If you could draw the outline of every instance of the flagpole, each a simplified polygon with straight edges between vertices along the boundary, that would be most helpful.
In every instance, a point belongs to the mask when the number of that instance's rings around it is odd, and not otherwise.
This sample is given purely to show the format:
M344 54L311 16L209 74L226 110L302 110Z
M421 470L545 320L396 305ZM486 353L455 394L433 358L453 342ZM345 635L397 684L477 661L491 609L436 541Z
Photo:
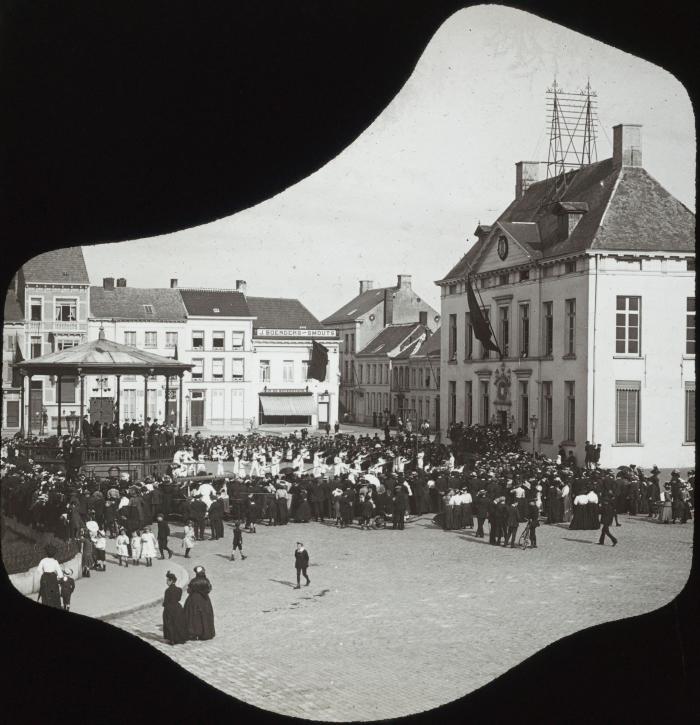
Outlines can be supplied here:
M490 313L487 317L487 322L493 338L495 344L498 349L499 359L502 360L503 356L498 339L491 323ZM482 297L476 285L471 288L476 291L478 296L478 300L482 309L485 307ZM467 281L470 285L470 278L472 274L471 270L471 266L467 262L468 270Z

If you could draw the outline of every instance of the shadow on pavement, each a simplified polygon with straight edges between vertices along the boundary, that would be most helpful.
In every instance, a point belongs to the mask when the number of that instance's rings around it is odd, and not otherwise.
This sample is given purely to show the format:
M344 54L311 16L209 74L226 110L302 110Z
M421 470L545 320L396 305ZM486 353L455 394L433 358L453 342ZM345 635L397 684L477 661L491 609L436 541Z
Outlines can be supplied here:
M575 542L578 543L591 544L594 542L587 540L578 539L566 537L562 537L562 540L567 541Z
M458 536L463 540L471 543L475 543L485 545L489 545L488 540L471 536L462 535Z
M167 643L163 636L157 633L146 631L140 630L136 629L138 630L134 630L134 634L135 634L143 639L161 643ZM162 629L162 626L158 627Z
M294 582L283 580L269 579L268 581L281 584L289 587L293 588L296 586Z

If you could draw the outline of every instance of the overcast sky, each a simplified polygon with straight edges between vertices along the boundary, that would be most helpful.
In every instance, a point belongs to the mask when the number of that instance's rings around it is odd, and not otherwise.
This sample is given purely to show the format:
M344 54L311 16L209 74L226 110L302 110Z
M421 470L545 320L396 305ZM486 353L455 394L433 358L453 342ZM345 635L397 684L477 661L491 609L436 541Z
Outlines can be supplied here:
M167 286L171 277L179 278L180 286L234 287L236 279L247 279L249 295L297 297L321 320L356 294L359 279L371 279L381 286L395 284L397 274L412 274L414 289L439 310L439 291L433 282L445 274L473 242L477 222L491 223L512 200L516 160L546 160L549 147L544 94L554 78L565 91L580 91L589 76L599 102L598 160L611 157L612 126L619 123L643 123L643 165L666 189L695 211L695 140L693 111L686 91L672 75L652 64L527 13L499 6L481 6L460 11L443 24L426 48L411 78L377 119L354 143L314 174L259 205L205 225L154 238L84 248L87 268L94 285L106 276L126 277L130 286Z

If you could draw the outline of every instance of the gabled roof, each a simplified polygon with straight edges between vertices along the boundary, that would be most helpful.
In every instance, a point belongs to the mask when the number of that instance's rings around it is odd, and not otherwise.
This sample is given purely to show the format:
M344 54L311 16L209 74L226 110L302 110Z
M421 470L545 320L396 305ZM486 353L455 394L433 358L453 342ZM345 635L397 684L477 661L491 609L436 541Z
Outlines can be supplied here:
M323 325L298 299L286 298L246 297L251 314L257 318L254 324L254 330L259 328L276 329L323 329Z
M372 289L358 295L340 308L334 313L323 320L323 325L329 325L347 322L351 322L358 319L378 305L383 302L386 290L395 291L398 287L388 287Z
M24 315L13 290L9 290L5 297L3 320L5 322L20 322L24 321Z
M439 327L436 331L425 340L417 351L414 353L413 358L435 357L435 356L439 357L441 349L441 333L442 327Z
M189 316L210 317L251 317L252 315L243 293L233 290L185 289L179 289L184 305Z
M98 338L64 350L54 352L18 363L17 366L32 374L44 374L75 373L79 368L84 374L105 373L119 373L130 374L154 370L153 374L174 374L191 369L192 365L136 348L105 339L103 330L101 328Z
M177 289L165 288L147 288L115 287L107 290L102 286L92 286L90 290L90 318L105 319L176 321L184 322L187 318L187 312L181 296Z
M89 284L89 278L81 247L77 246L53 250L39 255L27 261L21 269L26 283Z
M419 323L409 323L405 324L393 324L386 327L366 345L364 349L358 353L358 356L377 356L388 355L392 353L398 354L417 341L420 337L426 333L426 327Z
M695 252L695 215L661 186L646 170L640 167L615 167L611 158L567 173L567 189L558 201L547 201L553 179L532 183L520 199L512 201L496 222L524 246L528 245L544 258L596 249L660 252ZM464 277L497 232L492 231L489 235L476 242L440 282ZM581 213L580 219L567 238L563 238L560 214Z

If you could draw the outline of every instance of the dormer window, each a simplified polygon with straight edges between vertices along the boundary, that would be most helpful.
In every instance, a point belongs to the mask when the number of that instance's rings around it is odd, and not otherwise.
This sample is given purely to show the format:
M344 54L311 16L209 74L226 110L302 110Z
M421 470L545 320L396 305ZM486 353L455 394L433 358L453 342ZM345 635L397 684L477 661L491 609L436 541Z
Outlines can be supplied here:
M144 304L143 307L145 316L147 316L152 317L154 314L154 310L152 305L148 304Z

